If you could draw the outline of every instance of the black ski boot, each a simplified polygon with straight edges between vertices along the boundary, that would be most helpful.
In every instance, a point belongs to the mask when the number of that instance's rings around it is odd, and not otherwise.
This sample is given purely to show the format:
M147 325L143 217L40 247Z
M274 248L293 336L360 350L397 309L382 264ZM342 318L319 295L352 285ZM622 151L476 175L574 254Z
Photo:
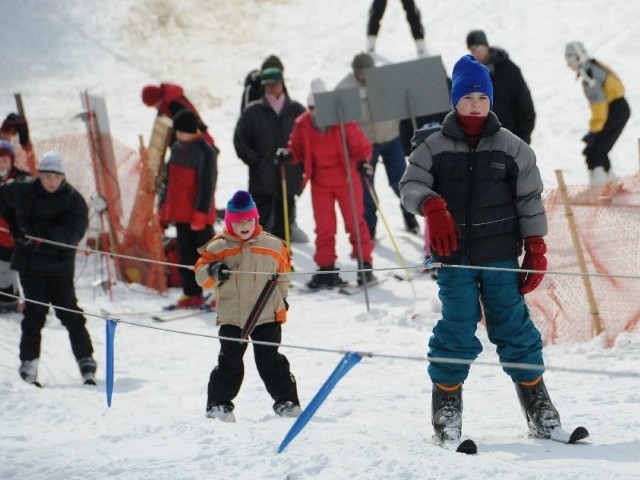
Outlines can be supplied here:
M523 413L527 421L531 436L549 438L553 429L557 427L561 429L561 423L559 414L553 405L547 391L542 377L539 377L539 381L533 385L525 385L521 383L516 383L516 389Z
M364 284L364 283L369 284L377 281L376 277L373 275L372 268L372 264L367 262L358 265L358 270L367 269L364 271L358 272L358 277L357 284L360 286Z
M420 234L420 229L417 221L415 215L403 210L403 217L405 225L406 231L413 234Z
M308 288L312 290L323 289L329 289L335 287L341 287L347 285L348 282L344 281L339 275L336 268L333 265L328 267L322 267L318 268L318 272L332 272L330 273L318 273L313 275L311 280L306 284Z
M83 358L78 358L77 361L81 375L85 384L90 385L96 385L95 375L97 368L97 364L93 357L85 357Z
M445 387L433 382L432 397L432 423L434 430L433 440L441 445L452 443L457 446L460 442L461 435L463 403L462 400L462 382L456 387Z

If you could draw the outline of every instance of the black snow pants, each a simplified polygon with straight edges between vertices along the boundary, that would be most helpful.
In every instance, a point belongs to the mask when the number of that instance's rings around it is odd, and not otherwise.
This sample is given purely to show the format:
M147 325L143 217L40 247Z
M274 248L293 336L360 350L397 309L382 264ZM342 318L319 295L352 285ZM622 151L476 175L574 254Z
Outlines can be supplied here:
M243 357L248 344L221 340L221 346L218 358L218 365L211 371L208 387L207 409L214 405L227 405L233 408L232 400L238 395L244 376L244 366ZM285 401L291 401L299 405L296 382L290 371L290 366L286 357L278 352L278 347L254 344L254 354L256 366L259 374L275 404ZM256 326L250 336L252 340L265 342L280 343L281 339L281 324L273 322ZM219 336L230 338L241 338L241 328L231 325L222 325L219 330Z
M612 101L609 107L609 113L603 129L595 134L592 144L586 147L584 152L588 169L592 170L596 167L603 167L606 172L610 171L611 165L610 160L608 155L617 140L630 117L630 108L625 97Z
M48 305L42 305L26 301L22 323L22 335L20 343L20 360L31 360L39 358L41 346L41 331L45 324L47 314L49 310L49 302L53 305L76 311L81 311L77 304L73 276L37 275L20 273L20 279L25 297ZM92 356L93 350L91 339L85 326L86 322L84 315L60 309L55 309L56 316L67 329L71 346L74 356L78 359Z
M424 39L424 29L421 20L421 15L419 10L415 4L415 0L401 0L406 14L406 18L410 27L412 35L415 40ZM373 0L369 12L369 19L367 27L367 36L377 36L380 28L380 22L386 8L387 0Z

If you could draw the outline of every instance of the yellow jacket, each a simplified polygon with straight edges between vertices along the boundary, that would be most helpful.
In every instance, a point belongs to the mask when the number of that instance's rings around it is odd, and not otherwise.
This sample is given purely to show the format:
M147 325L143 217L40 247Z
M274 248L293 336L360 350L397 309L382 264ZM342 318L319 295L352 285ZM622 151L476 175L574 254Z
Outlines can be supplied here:
M600 132L604 127L609 115L609 107L612 102L623 97L625 93L624 86L616 74L607 67L597 61L591 59L581 69L579 74L583 78L582 83L585 94L590 103L591 115L589 130L592 133Z

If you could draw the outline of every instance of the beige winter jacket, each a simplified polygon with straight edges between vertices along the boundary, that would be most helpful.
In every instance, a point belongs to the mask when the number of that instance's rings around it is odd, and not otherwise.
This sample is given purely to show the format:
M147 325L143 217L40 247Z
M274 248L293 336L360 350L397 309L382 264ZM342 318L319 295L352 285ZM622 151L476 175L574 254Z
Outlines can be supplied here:
M225 228L222 234L216 236L207 244L199 250L201 255L194 267L196 282L205 289L217 288L217 325L230 324L242 329L261 291L270 277L268 273L290 273L291 259L285 244L281 239L265 232L258 225L256 233L253 237L245 241L231 234ZM284 323L286 319L286 309L284 300L287 295L290 281L288 275L281 275L278 279L277 287L273 292L259 318L257 325L272 322ZM257 272L255 273L232 273L230 279L222 283L208 275L207 266L214 262L221 262L228 266L231 272Z

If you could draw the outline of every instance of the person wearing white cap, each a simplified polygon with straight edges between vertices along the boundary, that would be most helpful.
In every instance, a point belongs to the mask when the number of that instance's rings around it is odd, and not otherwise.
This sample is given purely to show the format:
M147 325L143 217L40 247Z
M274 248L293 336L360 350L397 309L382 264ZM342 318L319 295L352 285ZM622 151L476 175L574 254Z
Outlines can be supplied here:
M608 154L618 139L630 117L630 107L625 98L625 88L619 77L607 66L589 56L582 42L572 41L565 46L565 58L568 68L577 73L577 77L581 80L584 93L590 104L591 114L588 132L581 138L586 145L582 153L585 157L589 174L589 180L592 185L602 185L614 180L616 176L613 171Z
M85 384L95 385L96 362L93 357L93 348L90 336L85 326L86 320L77 303L74 282L76 247L84 235L88 226L88 206L81 194L66 181L66 161L59 152L46 152L38 165L39 177L26 181L17 181L0 187L0 214L9 220L11 231L17 240L11 259L11 269L18 271L26 302L22 324L22 335L19 348L20 367L18 371L22 379L28 383L39 385L37 378L41 344L41 332L51 303L56 315L68 331L72 350Z

